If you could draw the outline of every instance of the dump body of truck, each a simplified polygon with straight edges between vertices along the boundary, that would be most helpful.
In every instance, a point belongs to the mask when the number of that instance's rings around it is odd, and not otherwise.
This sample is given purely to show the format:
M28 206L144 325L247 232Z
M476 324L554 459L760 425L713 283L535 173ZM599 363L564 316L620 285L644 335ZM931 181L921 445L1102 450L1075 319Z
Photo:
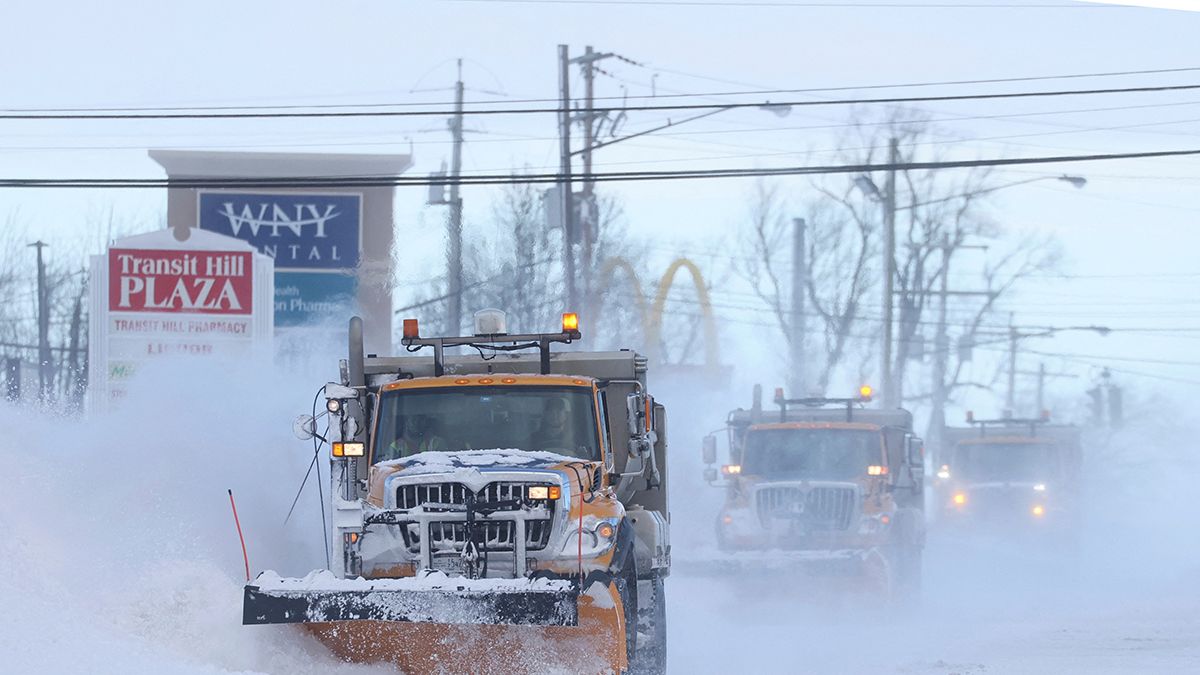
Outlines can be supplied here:
M579 332L512 336L497 334L449 338L405 337L408 350L433 345L434 356L379 357L361 355L360 324L351 323L351 357L342 364L343 381L325 386L332 428L333 569L301 579L259 578L246 589L245 623L301 623L343 658L359 661L392 661L408 672L544 672L547 665L575 672L621 672L634 665L651 672L665 668L665 581L671 567L667 513L665 409L646 392L646 360L633 352L550 352L549 343L576 341ZM445 354L443 348L459 344L492 351L487 357ZM531 345L539 354L520 353Z
M809 571L843 573L848 571L874 577L886 592L918 587L924 536L922 446L913 434L911 415L903 409L885 410L864 408L856 399L806 399L790 401L777 397L780 411L762 411L760 406L732 411L727 419L730 464L723 467L726 495L715 525L718 544L732 559L789 561Z
M943 522L950 526L981 529L1006 528L1053 530L1072 529L1077 512L1082 468L1082 449L1079 429L1073 426L1044 424L1041 420L996 420L968 428L947 428L944 433L946 450L938 468L935 494Z

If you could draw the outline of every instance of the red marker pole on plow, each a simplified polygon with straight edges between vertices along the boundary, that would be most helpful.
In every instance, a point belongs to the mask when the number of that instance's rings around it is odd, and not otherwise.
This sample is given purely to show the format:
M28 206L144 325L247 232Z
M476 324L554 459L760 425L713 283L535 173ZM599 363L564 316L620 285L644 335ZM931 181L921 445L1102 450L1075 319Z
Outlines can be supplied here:
M251 580L248 560L248 556L243 534L240 524L231 488L228 493L233 514L242 550L245 567L246 582Z

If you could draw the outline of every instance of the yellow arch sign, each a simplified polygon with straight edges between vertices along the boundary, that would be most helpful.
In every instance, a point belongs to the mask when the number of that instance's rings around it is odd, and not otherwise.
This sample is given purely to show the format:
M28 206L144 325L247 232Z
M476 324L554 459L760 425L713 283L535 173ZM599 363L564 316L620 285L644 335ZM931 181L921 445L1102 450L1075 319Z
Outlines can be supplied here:
M648 351L656 358L662 334L665 308L669 292L680 270L684 269L689 273L699 301L705 341L705 367L716 370L719 366L719 350L716 327L709 294L699 267L688 258L678 258L671 263L659 282L653 304L648 307L636 270L627 260L618 257L609 259L602 268L599 289L601 294L609 288L616 270L622 270L631 281L635 290L634 297L643 326Z

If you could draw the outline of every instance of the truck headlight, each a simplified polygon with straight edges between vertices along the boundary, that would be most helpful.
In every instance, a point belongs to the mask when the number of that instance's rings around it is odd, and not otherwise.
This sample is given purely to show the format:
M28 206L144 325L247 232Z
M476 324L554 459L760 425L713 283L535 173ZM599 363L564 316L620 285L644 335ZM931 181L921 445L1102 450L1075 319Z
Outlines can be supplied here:
M342 406L341 400L335 398L327 399L327 404L326 406L329 413L337 414L341 410Z

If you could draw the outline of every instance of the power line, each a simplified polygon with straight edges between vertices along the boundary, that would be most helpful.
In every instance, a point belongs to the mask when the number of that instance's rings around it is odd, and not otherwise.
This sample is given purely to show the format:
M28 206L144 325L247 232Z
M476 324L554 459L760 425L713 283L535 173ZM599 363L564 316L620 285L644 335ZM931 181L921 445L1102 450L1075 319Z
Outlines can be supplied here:
M1200 66L1171 68L1118 71L961 80L932 81L811 88L780 88L758 87L746 90L636 95L598 96L594 100L659 99L806 93L823 93L843 91L859 91L904 88L917 88L982 84L995 84L1160 74L1174 74L1200 71ZM444 101L394 102L327 104L232 105L212 106L155 106L36 108L28 107L0 108L1 113L78 113L145 112L224 111L324 110L431 106L446 105ZM707 77L630 61L634 65L651 70L718 82L748 86L737 82ZM542 103L556 103L559 99L539 98L505 100L509 104ZM619 55L613 55L617 58L628 61Z
M1200 84L1184 84L1094 89L1054 90L975 94L955 94L924 96L904 96L872 98L677 104L594 107L594 113L601 113L759 108L764 106L781 107L800 107L887 104L891 105L934 102L1039 98L1138 93L1157 93L1200 89ZM234 112L213 111L205 112L158 112L8 113L0 114L0 120L112 120L227 119L331 118L449 116L453 111L439 110L333 110ZM475 115L560 114L564 111L559 107L536 108L489 108L464 110L462 114ZM790 92L795 93L819 92L823 90L812 89Z
M864 8L877 9L1004 9L1027 8L1065 9L1114 9L1120 7L1113 5L1093 5L1074 3L1028 2L1004 3L998 2L936 3L925 2L921 3L908 2L898 3L876 2L813 2L778 0L579 0L446 0L452 2L474 2L523 4L654 6L717 7L748 7L858 9Z
M597 182L624 182L643 181L863 173L882 171L913 171L1000 166L1050 164L1200 155L1200 149L1120 153L970 160L810 166L747 169L731 168L695 170L605 172L590 174L589 178ZM277 187L386 187L448 185L451 179L444 177L416 177L373 175L352 176L316 176L206 179L190 178L145 179L97 178L0 179L0 188L92 188L97 189L158 188ZM466 175L456 179L459 184L470 185L552 184L562 181L558 173Z

